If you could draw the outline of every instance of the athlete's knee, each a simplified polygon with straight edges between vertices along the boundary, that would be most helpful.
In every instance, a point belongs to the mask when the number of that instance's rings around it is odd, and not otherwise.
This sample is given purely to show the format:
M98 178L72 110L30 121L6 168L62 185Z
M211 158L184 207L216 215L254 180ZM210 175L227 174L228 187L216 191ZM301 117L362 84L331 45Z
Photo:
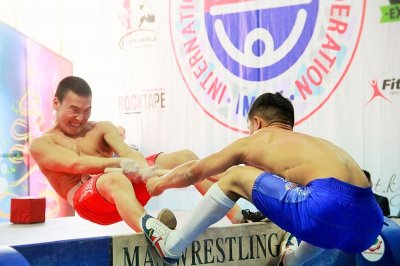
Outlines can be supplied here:
M221 182L225 184L225 185L234 186L240 185L242 179L243 173L243 166L233 166L224 172L224 173L220 181Z
M128 193L132 193L133 189L132 185L130 181L126 176L121 173L117 172L112 173L104 174L97 180L96 185L97 190L102 197L106 200L111 203L115 203L117 197L125 195Z
M121 173L117 172L112 172L114 173L110 173L103 177L102 181L99 185L101 186L100 189L106 190L110 192L115 191L121 191L121 189L128 187L126 186L131 186L131 183L127 177Z
M194 152L188 149L187 149L179 151L179 152L176 159L177 161L177 163L181 164L186 162L194 160L198 160L199 158Z
M167 168L167 169L176 167L176 166L180 165L189 161L197 160L199 159L197 155L195 153L188 149L184 150L181 150L170 153L162 154L157 158L156 163L157 164L161 166L163 168Z
M222 177L217 183L220 188L231 200L236 201L239 199L240 195L237 191L240 191L242 185L240 181L241 180L240 176L242 176L239 174L243 171L242 170L240 166L233 166L224 172Z
M225 173L224 174L224 178L226 175L226 178L235 179L239 178L243 173L244 169L244 167L239 165L235 165L227 169Z

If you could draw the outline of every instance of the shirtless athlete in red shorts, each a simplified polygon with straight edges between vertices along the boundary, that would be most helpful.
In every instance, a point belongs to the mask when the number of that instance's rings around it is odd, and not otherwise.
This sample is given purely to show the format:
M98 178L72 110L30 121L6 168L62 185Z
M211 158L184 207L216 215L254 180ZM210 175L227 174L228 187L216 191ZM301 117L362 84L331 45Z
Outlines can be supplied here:
M91 113L92 101L92 92L87 82L78 77L70 76L62 80L58 85L53 102L53 106L56 113L54 126L44 134L31 142L30 153L44 175L58 194L69 202L80 216L93 222L106 225L123 220L136 231L141 231L139 220L146 212L143 207L150 198L144 183L133 175L127 175L123 172L113 172L105 173L106 168L120 167L123 160L131 159L142 169L148 169L151 164L157 164L160 168L171 169L180 164L191 160L198 159L196 155L188 150L158 154L147 159L140 153L132 149L125 144L117 129L112 123L104 121L100 122L88 121ZM205 183L195 185L204 192L210 185ZM240 208L235 211L240 213ZM112 156L117 153L118 157Z

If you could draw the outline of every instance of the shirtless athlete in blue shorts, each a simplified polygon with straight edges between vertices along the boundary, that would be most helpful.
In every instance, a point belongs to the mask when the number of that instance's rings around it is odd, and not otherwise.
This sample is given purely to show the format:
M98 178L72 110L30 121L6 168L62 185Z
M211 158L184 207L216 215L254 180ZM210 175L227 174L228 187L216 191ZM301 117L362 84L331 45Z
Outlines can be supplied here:
M168 263L176 262L184 249L201 233L224 216L241 196L251 202L272 221L303 241L295 252L287 252L282 258L283 265L300 265L314 257L324 249L339 249L346 252L357 253L367 249L375 240L381 231L383 224L383 215L374 197L370 185L363 172L354 160L345 151L325 140L304 134L293 132L294 118L294 110L290 101L278 93L265 93L257 98L251 106L248 116L250 135L233 142L220 151L201 160L191 161L175 168L164 176L151 178L146 184L150 194L157 195L169 188L185 187L213 175L224 173L218 182L208 191L194 211L190 221L178 230L172 231L166 228L157 220L147 215L141 221L142 228L161 256Z

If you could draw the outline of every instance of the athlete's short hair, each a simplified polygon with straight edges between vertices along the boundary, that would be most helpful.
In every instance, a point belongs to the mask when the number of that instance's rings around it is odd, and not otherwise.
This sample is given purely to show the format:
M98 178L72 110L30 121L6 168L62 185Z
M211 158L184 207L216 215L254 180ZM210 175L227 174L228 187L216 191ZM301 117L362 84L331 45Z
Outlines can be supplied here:
M277 121L291 125L293 128L294 124L294 109L292 104L290 100L284 97L279 93L265 93L256 98L256 99L251 106L248 115L248 120L252 119L256 115L261 117L266 121Z
M58 85L55 95L60 102L61 103L65 97L66 94L70 91L71 91L80 96L92 97L92 92L90 87L86 81L79 77L73 76L69 76L63 79L62 79Z

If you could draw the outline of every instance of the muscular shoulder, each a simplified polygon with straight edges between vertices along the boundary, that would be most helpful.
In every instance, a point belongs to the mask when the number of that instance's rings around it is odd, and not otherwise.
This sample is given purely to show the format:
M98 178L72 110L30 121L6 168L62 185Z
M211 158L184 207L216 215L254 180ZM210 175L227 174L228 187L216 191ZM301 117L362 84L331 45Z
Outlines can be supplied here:
M251 141L252 137L250 136L245 136L247 137L243 137L236 140L227 146L222 150L222 153L228 154L230 156L241 158L246 152L246 151L251 143L253 143Z
M48 146L55 145L55 142L53 138L54 136L54 134L49 134L47 133L43 135L38 137L31 141L31 142L29 146L29 150L32 156L35 157L37 156L34 156L42 153L46 151Z
M45 153L52 149L56 146L60 146L72 150L76 150L76 145L74 141L69 137L65 136L63 132L57 131L50 131L33 140L30 144L29 150L32 155L38 154Z
M54 138L54 133L46 133L32 140L31 144L30 142L30 147L31 149L41 145L41 144L48 143L54 143L53 136Z
M89 122L92 123L88 126L91 127L94 129L96 129L101 130L106 132L110 130L115 130L116 128L116 127L112 122L108 121L100 121L96 122Z

